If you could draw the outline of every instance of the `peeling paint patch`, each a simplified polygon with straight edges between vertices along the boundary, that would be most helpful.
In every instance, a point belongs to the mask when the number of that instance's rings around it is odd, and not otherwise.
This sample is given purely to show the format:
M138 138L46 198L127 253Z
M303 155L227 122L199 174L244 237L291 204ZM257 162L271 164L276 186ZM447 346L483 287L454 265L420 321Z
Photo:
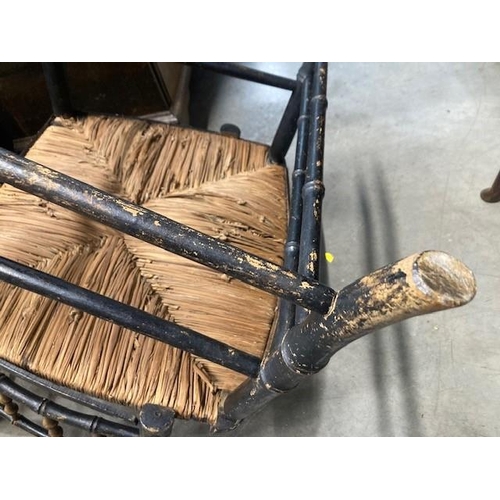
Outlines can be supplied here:
M274 265L272 266L266 266L263 261L257 258L248 255L244 257L246 258L245 259L253 268L263 270L267 268L265 267L270 267L273 269L280 269L279 267Z
M132 216L137 217L138 215L142 215L143 212L132 205L126 203L122 201L117 201L117 204L127 212L131 214Z

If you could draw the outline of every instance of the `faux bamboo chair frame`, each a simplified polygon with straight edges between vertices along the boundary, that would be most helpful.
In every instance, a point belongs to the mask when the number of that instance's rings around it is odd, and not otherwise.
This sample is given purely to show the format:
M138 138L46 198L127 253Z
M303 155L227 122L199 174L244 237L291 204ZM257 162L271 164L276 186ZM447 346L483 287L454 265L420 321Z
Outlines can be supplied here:
M475 293L475 280L470 270L448 254L432 251L414 255L374 272L337 292L318 281L320 258L321 206L324 193L323 176L327 75L327 63L304 63L294 81L230 63L198 63L206 69L291 91L291 96L269 150L269 159L281 165L296 133L297 141L290 199L290 213L283 267L279 266L127 201L5 150L0 150L0 181L83 215L122 232L197 262L277 296L280 300L275 331L262 360L196 332L0 256L0 279L184 350L246 375L246 381L223 399L213 431L230 430L279 395L296 387L302 379L324 368L333 354L352 341L374 330L410 317L462 305L470 301ZM34 435L55 436L63 434L59 422L85 429L93 434L126 436L149 435L165 436L171 433L175 413L170 409L154 405L145 405L139 410L108 402L48 381L0 358L1 370L112 417L122 419L123 424L70 409L38 396L0 373L0 415ZM55 116L73 114L60 65L45 62L46 79ZM41 426L21 415L16 402L24 404L44 418Z

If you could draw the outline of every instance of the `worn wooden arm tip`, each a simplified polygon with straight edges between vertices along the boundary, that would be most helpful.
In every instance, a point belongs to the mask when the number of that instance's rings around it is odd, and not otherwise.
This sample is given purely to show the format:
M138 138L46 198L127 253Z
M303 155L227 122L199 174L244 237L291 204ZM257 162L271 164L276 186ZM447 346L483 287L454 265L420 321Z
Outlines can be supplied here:
M445 308L449 308L461 306L471 301L474 297L476 293L476 281L472 271L459 260L444 252L436 251L425 251L417 256L413 265L412 276L415 284L431 301L435 302Z
M412 317L461 306L472 300L476 292L476 283L472 271L458 260L446 253L438 251L426 251L419 254L415 254L377 270L357 280L339 291L329 311L324 317L317 313L311 313L304 322L290 329L284 339L282 347L282 356L287 366L297 373L315 373L325 366L333 354L355 340L373 331Z
M379 328L416 316L461 306L471 301L476 294L476 284L474 276L470 269L457 259L444 252L438 251L424 251L377 270L342 289L339 293L330 313L325 319L329 324L329 328L337 338L343 342L349 342Z

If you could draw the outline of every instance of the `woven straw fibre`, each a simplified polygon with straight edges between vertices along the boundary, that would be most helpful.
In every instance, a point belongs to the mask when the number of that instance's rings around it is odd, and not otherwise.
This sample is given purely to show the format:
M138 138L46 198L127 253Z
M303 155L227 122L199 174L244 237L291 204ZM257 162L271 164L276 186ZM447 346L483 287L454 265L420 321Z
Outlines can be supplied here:
M91 116L68 120L56 119L42 134L27 154L28 158L157 212L278 264L282 263L287 217L286 177L283 167L267 164L265 146L215 134L125 118ZM276 299L272 296L219 273L106 227L79 215L4 184L0 189L0 255L33 267L193 329L261 358L269 337L276 311ZM60 384L104 399L136 407L151 403L173 408L179 418L193 418L214 423L223 392L233 390L246 378L232 371L53 301L6 284L0 284L0 357Z

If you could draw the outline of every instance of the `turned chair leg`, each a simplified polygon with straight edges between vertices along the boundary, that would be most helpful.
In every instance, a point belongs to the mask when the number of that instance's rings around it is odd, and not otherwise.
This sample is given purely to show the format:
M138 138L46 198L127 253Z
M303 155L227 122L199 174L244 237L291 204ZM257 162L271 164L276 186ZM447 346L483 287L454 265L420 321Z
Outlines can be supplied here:
M490 188L483 189L480 194L482 200L486 202L493 203L500 201L500 172L499 172L492 185Z

